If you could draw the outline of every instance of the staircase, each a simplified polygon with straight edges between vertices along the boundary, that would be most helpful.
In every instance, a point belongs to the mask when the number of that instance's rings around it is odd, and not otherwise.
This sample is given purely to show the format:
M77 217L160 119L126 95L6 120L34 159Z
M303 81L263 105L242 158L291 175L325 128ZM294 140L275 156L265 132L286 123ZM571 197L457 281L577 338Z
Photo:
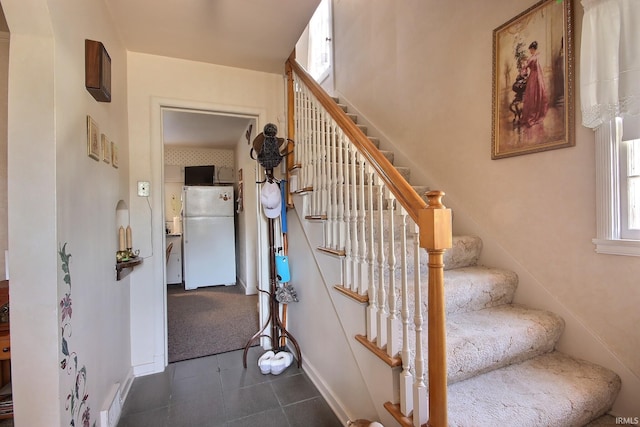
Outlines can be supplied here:
M512 303L518 284L518 276L510 271L477 264L483 247L481 239L475 236L454 236L452 248L445 252L444 294L446 319L447 401L448 426L585 426L610 410L621 386L619 375L597 365L562 354L554 349L564 329L564 321L554 313L530 308ZM296 206L296 212L304 221L323 221L323 237L318 246L321 251L335 258L334 268L341 270L343 282L334 291L353 299L353 310L360 310L365 303L365 317L358 328L363 332L352 339L384 362L374 370L387 370L396 380L388 382L390 400L380 403L399 425L418 427L426 423L427 390L424 358L428 348L422 334L428 311L426 299L428 285L425 279L429 269L427 252L418 245L418 229L401 205L368 168L367 161L349 147L344 148L344 153L332 154L328 150L334 146L330 135L325 146L317 141L307 149L308 158L292 167L299 183L305 183L297 189L303 202ZM313 120L295 133L309 135L339 133L319 107L305 104ZM406 168L396 167L403 178L410 182L410 171ZM339 106L356 125L358 116L349 114L345 106ZM341 322L353 322L353 315L339 315ZM380 152L393 165L393 152ZM428 188L414 185L414 190L422 195ZM368 137L374 146L379 147L377 138ZM365 127L359 126L361 133L369 132ZM380 375L378 371L363 375Z

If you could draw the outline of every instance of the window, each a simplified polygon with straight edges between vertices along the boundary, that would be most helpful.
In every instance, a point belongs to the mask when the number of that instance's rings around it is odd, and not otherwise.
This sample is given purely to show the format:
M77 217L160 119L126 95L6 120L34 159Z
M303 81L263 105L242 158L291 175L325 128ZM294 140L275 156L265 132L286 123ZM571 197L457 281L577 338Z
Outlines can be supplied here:
M329 76L332 66L332 39L331 6L330 0L322 0L311 19L309 23L309 36L308 63L309 73L316 81L321 82Z
M623 118L617 117L603 124L596 129L596 193L597 215L597 238L593 239L598 253L635 256L640 256L640 117L635 116Z
M580 54L580 94L583 125L595 130L596 184L595 200L596 204L597 233L594 241L597 253L640 256L640 222L638 210L640 187L639 167L640 111L640 46L637 42L640 38L640 0L590 0L582 2L584 9Z
M621 224L620 237L623 239L629 239L640 240L640 139L622 141L620 148L620 204Z

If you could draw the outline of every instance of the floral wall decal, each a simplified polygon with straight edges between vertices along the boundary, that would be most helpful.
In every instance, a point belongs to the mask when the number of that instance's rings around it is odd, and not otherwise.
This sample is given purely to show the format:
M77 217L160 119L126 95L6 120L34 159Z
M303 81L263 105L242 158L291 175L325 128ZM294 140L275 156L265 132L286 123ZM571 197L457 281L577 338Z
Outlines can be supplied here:
M61 261L61 268L64 274L63 281L68 286L68 290L60 301L60 307L61 347L62 359L60 363L61 369L66 372L68 376L75 375L75 380L66 398L65 406L65 410L70 412L71 419L69 425L73 427L87 427L96 425L95 421L91 425L91 419L90 408L87 402L89 396L87 392L87 371L85 366L78 367L78 355L74 352L70 351L69 344L69 340L72 334L72 327L71 323L72 313L71 282L71 278L69 266L69 262L71 255L66 252L67 242L58 251Z

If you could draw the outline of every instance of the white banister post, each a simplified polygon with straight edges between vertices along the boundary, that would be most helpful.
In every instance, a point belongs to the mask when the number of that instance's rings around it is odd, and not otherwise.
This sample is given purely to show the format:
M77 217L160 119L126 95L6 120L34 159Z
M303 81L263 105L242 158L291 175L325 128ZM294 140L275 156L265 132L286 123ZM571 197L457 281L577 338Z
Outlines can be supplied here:
M351 192L350 177L350 166L352 159L353 146L347 138L344 145L344 162L343 166L345 170L344 177L344 187L345 211L344 218L346 234L345 237L345 260L343 264L344 272L344 287L350 290L353 288L352 275L353 266L351 233L352 223L351 221L353 196Z
M400 244L401 262L401 298L402 304L401 309L402 331L402 345L401 356L403 369L400 375L400 399L401 411L404 415L408 415L413 409L413 396L412 391L413 381L413 377L409 368L412 366L411 355L409 345L409 329L410 319L407 275L407 211L402 207L400 207L400 228L401 240ZM419 275L419 272L414 273Z
M397 333L398 311L397 307L396 276L397 261L395 253L395 210L396 200L393 194L389 190L387 199L388 213L389 218L388 223L388 255L387 260L389 274L388 289L388 306L387 329L387 355L391 357L395 357L401 348L397 339Z
M377 325L378 331L376 341L377 346L381 348L386 344L386 331L388 311L387 310L387 302L385 284L385 277L384 231L384 199L383 194L386 190L380 178L376 176L378 218L377 226L378 246L378 257L377 261L378 269L378 290L378 306Z
M337 185L336 162L336 125L334 120L330 117L329 122L329 161L330 165L329 188L329 200L327 228L328 230L328 242L327 247L334 249L336 248L337 236L336 216L337 208Z
M365 200L365 163L362 161L359 168L359 200L358 221L360 242L359 245L360 251L358 254L358 281L360 294L363 295L367 293L368 283L369 280L367 266L367 244L365 230L366 209Z
M343 149L345 136L341 128L337 128L338 132L337 135L337 143L336 148L338 156L336 165L338 173L337 184L338 197L337 208L338 206L337 212L338 238L336 242L336 249L341 251L344 247L344 173Z
M367 313L367 337L369 341L373 341L376 337L377 329L377 313L378 309L377 298L377 290L375 278L375 271L376 253L374 233L375 222L374 209L374 176L372 167L367 164L367 194L368 200L367 211L368 237L367 241L368 251L367 261L368 281L368 289L369 303Z
M359 154L351 142L350 144L351 149L350 162L350 180L351 188L350 192L351 214L350 221L351 227L351 269L352 277L351 282L353 291L359 293L361 284L359 282L359 256L358 225L358 215L359 211L358 200L358 193L356 177L357 177L356 170L359 158Z

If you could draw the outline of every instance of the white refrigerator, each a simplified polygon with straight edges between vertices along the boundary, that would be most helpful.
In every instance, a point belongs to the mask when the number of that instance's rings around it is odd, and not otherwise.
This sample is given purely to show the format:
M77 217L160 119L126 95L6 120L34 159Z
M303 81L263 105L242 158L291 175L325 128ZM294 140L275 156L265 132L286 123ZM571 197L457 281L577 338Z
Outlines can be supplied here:
M196 289L200 287L223 285L236 285L236 279L234 208L234 192L232 186L184 186L182 195L183 207L183 241L184 281L186 290Z

